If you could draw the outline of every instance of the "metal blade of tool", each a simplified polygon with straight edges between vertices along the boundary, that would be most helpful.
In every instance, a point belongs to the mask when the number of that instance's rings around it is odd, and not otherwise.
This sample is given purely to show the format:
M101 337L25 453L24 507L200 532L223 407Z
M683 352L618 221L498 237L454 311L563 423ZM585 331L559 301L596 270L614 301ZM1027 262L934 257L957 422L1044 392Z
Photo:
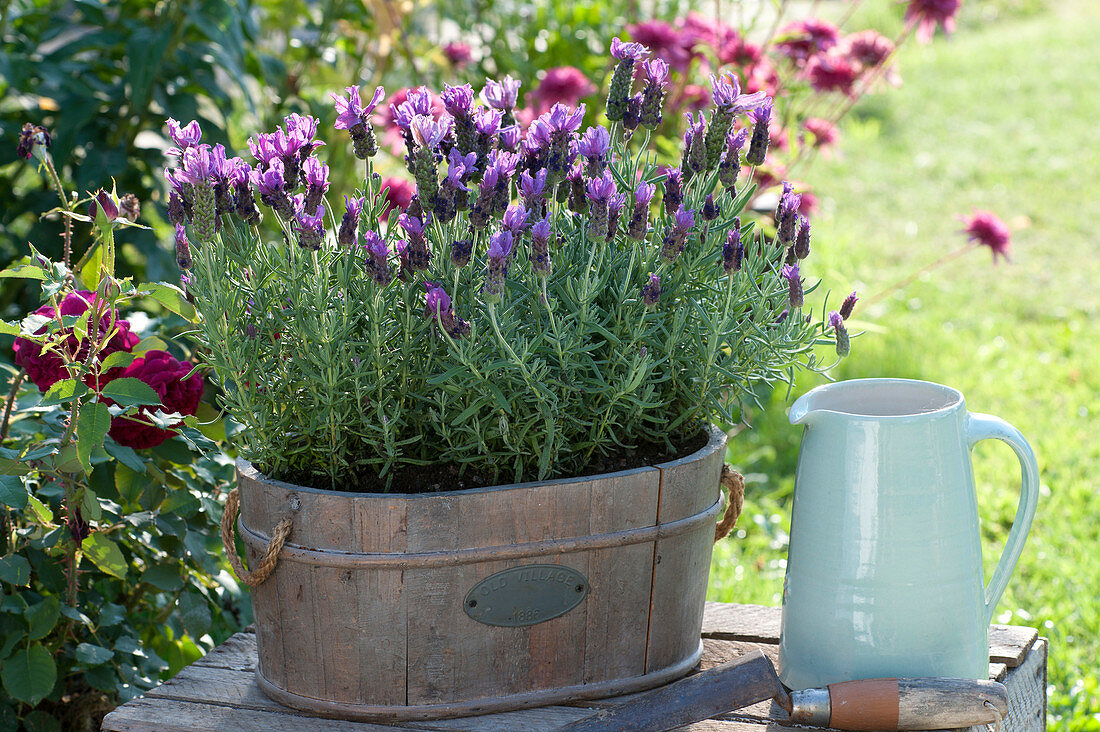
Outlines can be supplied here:
M582 719L560 728L559 732L662 732L771 698L787 699L787 694L777 676L771 661L760 651L754 650L743 657L673 683L611 709L602 710L593 716Z

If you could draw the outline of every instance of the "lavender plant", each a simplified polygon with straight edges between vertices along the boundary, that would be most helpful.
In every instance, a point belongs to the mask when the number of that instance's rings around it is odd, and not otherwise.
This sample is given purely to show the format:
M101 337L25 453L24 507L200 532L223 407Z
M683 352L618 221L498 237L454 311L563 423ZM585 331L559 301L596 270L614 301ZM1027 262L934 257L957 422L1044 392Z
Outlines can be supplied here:
M365 172L362 188L344 196L342 216L327 195L327 168L315 158L317 119L290 115L284 127L249 139L254 165L200 142L198 128L169 121L179 163L169 174L183 280L201 318L198 336L220 383L224 405L243 425L241 452L269 476L326 488L360 490L389 486L396 474L444 464L474 483L520 481L583 473L600 458L645 444L673 450L699 436L708 422L734 423L758 382L789 381L800 368L818 368L813 345L824 340L826 326L805 314L799 261L809 253L809 230L798 233L798 195L788 188L776 216L790 222L779 239L767 239L741 213L753 190L736 186L748 125L743 114L771 103L763 93L742 94L736 77L711 78L719 108L690 122L679 166L661 166L648 141L659 120L664 75L650 71L643 92L633 95L633 67L648 55L645 46L613 41L617 61L607 107L617 121L582 129L585 109L557 104L522 132L495 100L503 86L490 80L482 108L469 85L443 89L444 109L433 109L430 90L419 88L391 111L406 143L405 163L417 182L417 194L406 213L386 218L370 115L383 90L364 105L357 86L332 96Z

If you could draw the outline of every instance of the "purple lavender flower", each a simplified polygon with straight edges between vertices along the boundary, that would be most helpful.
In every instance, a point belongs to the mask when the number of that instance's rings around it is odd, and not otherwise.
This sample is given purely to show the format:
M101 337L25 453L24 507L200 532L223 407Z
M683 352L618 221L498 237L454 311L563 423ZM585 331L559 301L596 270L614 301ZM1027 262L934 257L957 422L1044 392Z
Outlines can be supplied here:
M568 203L570 210L579 215L582 215L588 212L588 202L585 179L580 161L578 160L572 166L567 176L568 188Z
M469 263L471 256L473 243L471 239L460 239L452 242L450 258L455 267L460 268L464 267Z
M280 155L274 144L274 134L262 133L248 139L248 146L253 156L259 164L259 168L263 170L270 166L272 161L280 159Z
M675 213L673 225L665 234L662 244L661 256L668 262L674 262L684 250L691 231L695 223L694 212L688 209L681 208Z
M509 75L499 82L488 78L482 94L485 101L491 108L509 113L514 109L517 102L520 85L520 81L513 78Z
M776 230L776 238L779 244L784 247L793 243L796 235L801 199L801 195L794 193L792 185L784 180L782 194L774 215Z
M552 230L548 218L543 218L531 227L531 262L532 272L538 276L543 277L549 276L551 272L551 263L548 246Z
M222 171L225 159L223 146L218 146L221 150L220 160L211 147L204 144L193 147L186 148L183 153L178 174L188 183L193 185L210 184L213 177Z
M714 221L720 214L720 206L715 200L713 193L709 193L706 197L702 211L702 217L704 221Z
M446 111L457 119L471 117L474 109L474 93L472 87L468 84L460 86L445 85L441 97Z
M370 116L379 102L384 98L385 92L382 86L377 87L370 102L364 106L360 94L360 85L345 87L347 98L331 93L338 116L333 126L336 129L343 129L351 131L360 125L366 126L370 125Z
M369 104L364 105L360 99L360 86L350 86L345 88L346 98L331 93L338 116L333 128L348 130L353 142L354 153L358 159L367 159L377 153L377 144L370 118L372 112L385 95L383 86L377 87Z
M795 254L798 259L804 259L810 254L811 238L811 227L810 223L805 217L799 216L799 225L793 249Z
M684 149L681 167L684 173L684 178L686 182L695 174L707 171L707 159L705 143L706 125L706 120L701 110L696 121L692 113L684 114L687 124L687 128L684 135Z
M740 271L742 266L744 251L744 245L741 238L741 226L740 217L735 218L731 227L727 234L726 240L722 248L723 270L728 273L732 271Z
M627 235L636 241L644 239L648 230L648 219L650 204L656 190L656 186L641 180L635 188L635 203L631 217L627 227Z
M663 199L665 212L667 216L673 216L681 208L683 200L682 186L683 178L681 171L678 169L669 167L664 169L665 177Z
M417 115L410 123L410 129L414 139L419 146L433 150L437 149L442 141L450 134L453 122L450 117L444 117L437 121L429 115Z
M520 161L520 155L501 150L492 150L488 156L485 175L482 181L482 187L484 191L485 178L489 178L494 181L490 200L491 204L490 211L492 215L501 215L508 205L511 180Z
M754 128L745 159L746 163L752 166L758 166L764 163L770 142L769 127L773 105L772 99L767 99L758 107L749 111L749 117L754 121Z
M393 277L392 267L388 262L390 251L388 245L376 232L368 230L364 234L365 246L367 253L365 264L367 270L372 279L380 286L384 286L390 283Z
M515 152L519 145L522 133L522 131L519 125L513 124L506 127L502 127L499 133L499 141L501 148L510 152Z
M590 206L589 217L586 233L589 240L594 241L606 241L608 229L609 203L611 199L617 192L617 188L609 170L604 170L602 177L589 179L586 185L586 189L588 200Z
M404 252L409 270L414 271L428 269L432 255L429 243L426 236L426 231L428 222L426 213L424 219L403 212L398 218L398 225L409 234L408 245Z
M527 210L521 205L513 205L508 207L503 216L503 227L515 236L520 236L526 227L527 220L529 215Z
M302 178L307 187L306 200L306 210L312 210L321 204L324 195L329 187L328 175L329 171L327 164L321 163L317 158L309 157L305 161L302 167Z
M780 273L782 277L788 281L789 291L789 302L791 308L797 308L802 307L804 300L803 290L798 265L783 265Z
M323 205L318 205L312 214L307 212L305 197L300 194L294 198L297 205L296 218L299 245L306 249L320 250L324 232L323 223L325 210Z
M482 292L486 302L491 304L499 302L507 273L514 244L512 234L506 230L493 234L490 238L490 243L487 253L487 273Z
M474 117L475 138L474 149L478 154L479 162L483 164L492 148L496 136L500 131L503 114L499 110L487 109L479 109Z
M645 305L650 308L655 307L658 303L663 290L660 283L660 278L658 274L650 273L648 282L642 288L642 298Z
M626 108L622 122L624 127L624 136L628 141L641 122L641 112L643 100L643 95L640 91L628 99Z
M468 194L469 190L464 181L475 169L477 155L474 151L463 156L457 146L451 148L448 154L448 170L442 186L439 191L433 211L437 219L445 223L451 221L459 210L464 210L468 208Z
M274 158L266 169L254 168L250 174L253 184L259 192L261 201L270 207L286 221L294 216L294 209L285 191L285 185L283 164L280 159Z
M734 115L757 108L764 104L768 97L762 90L751 94L742 94L739 80L735 74L716 76L712 74L710 78L713 92L712 99L717 109L726 114Z
M345 195L345 212L342 218L338 232L337 241L343 248L349 248L355 245L362 207L364 203L364 197L350 198Z
M608 226L606 236L607 241L613 241L617 232L622 211L625 207L626 199L626 193L619 193L611 197L608 203Z
M834 329L836 340L836 351L839 356L843 357L848 355L850 351L850 338L845 326L844 317L840 312L832 311L828 314L827 323Z
M577 144L577 153L588 160L588 175L593 176L601 176L607 161L607 155L611 147L610 134L607 129L601 126L594 126L587 129Z
M747 139L748 133L746 129L742 129L735 132L731 132L727 135L725 152L718 167L719 182L731 191L731 195L735 195L734 187L740 171L741 161L740 157L741 151Z
M546 169L538 169L533 176L526 171L521 173L519 186L521 198L526 208L538 215L544 213L546 205L545 198L547 175Z
M193 264L189 243L186 234L185 227L179 224L175 224L175 246L178 266L182 270L187 270L191 268Z
M190 186L182 177L178 171L165 169L164 174L166 179L170 184L171 189L169 193L168 210L168 216L170 223L178 225L187 223L191 216L192 204L184 187Z
M849 319L853 312L855 306L858 300L857 294L854 290L844 300L839 312L840 316L845 320Z
M648 48L638 43L624 43L617 37L612 40L611 47L611 55L619 60L613 73L609 88L606 112L608 119L612 121L619 121L624 118L631 93L634 63L648 54Z
M655 129L660 125L662 118L662 108L669 71L668 63L660 59L653 59L642 63L643 73L646 79L646 85L642 93L640 116L640 123L650 129Z
M170 117L166 122L169 130L169 134L176 146L168 150L167 154L180 157L186 149L198 145L201 139L202 134L198 122L194 120L182 128L178 121Z
M450 337L455 338L464 337L470 333L470 325L465 321L456 317L453 312L451 299L440 284L426 281L425 286L426 291L425 304L425 317L437 322Z

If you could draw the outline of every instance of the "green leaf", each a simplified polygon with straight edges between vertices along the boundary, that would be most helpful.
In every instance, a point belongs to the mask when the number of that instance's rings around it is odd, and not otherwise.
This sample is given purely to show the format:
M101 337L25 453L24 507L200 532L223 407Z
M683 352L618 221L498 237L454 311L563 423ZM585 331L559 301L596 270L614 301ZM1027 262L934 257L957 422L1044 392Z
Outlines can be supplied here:
M111 415L106 404L99 402L93 402L84 405L81 411L77 425L77 450L78 458L86 474L92 473L91 455L94 450L103 447L104 440L111 425Z
M16 509L23 509L27 504L28 496L28 492L21 479L17 476L4 475L0 477L0 503Z
M140 474L145 472L145 461L138 455L134 449L117 443L112 440L107 440L104 445L106 452L120 461L121 463L132 471ZM116 487L118 482L118 477L116 471Z
M41 710L37 710L29 713L23 720L27 732L62 732L63 729L60 722L53 715Z
M167 346L166 342L160 338L155 336L150 336L140 341L133 349L132 353L136 356L140 356L145 353L152 350L166 350Z
M49 507L34 495L28 495L28 505L35 517L40 523L49 524L53 522L54 516Z
M127 565L121 551L116 543L102 533L95 532L84 539L81 546L85 556L97 567L104 572L120 579L126 579Z
M103 396L108 398L122 406L161 405L161 400L158 394L147 384L139 379L131 377L126 377L113 380L104 386L101 392Z
M5 690L14 698L33 706L42 700L51 692L56 681L56 665L50 653L42 644L34 643L26 648L17 650L13 655L4 661L0 674Z
M149 584L159 589L166 591L174 591L182 588L183 582L177 567L170 567L163 565L155 565L146 569L141 576L141 581Z
M71 378L59 381L53 384L45 394L40 402L39 406L49 406L71 402L87 394L88 388L80 381Z
M179 287L166 283L153 283L142 287L144 288L138 293L145 295L158 302L168 309L190 322L196 322L196 313L194 308L186 299L186 295Z
M0 278L9 278L28 279L45 280L47 275L46 271L40 267L27 264L20 264L0 271Z
M77 645L75 652L75 656L79 662L91 666L97 666L106 663L112 659L114 654L110 649L84 642Z
M18 323L0 320L0 334L6 335L19 336L21 332Z
M79 274L85 288L94 291L98 289L99 279L104 257L105 248L101 243L97 242L94 250L87 259Z
M118 624L126 618L126 610L124 606L113 603L107 603L101 607L98 619L98 623L100 627L110 627Z
M123 368L127 367L135 360L136 356L132 353L125 351L115 351L107 356L100 364L100 371L104 372L112 368Z
M185 630L192 638L196 640L207 633L211 626L211 614L208 602L201 594L193 592L186 592L179 597L178 604L181 621Z
M31 607L25 613L29 628L29 639L38 640L45 637L55 626L60 616L60 602L57 597L52 596Z
M30 565L28 561L24 556L17 554L11 554L0 558L0 580L16 586L29 586L30 572Z
M90 488L82 488L80 505L80 509L83 516L87 521L100 521L102 517L102 509L97 494Z

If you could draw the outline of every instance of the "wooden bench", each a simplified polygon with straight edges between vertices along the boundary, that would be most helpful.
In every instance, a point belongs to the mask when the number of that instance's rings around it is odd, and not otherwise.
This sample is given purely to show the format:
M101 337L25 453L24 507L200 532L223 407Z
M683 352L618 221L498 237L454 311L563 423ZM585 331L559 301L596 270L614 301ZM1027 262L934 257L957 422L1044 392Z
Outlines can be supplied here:
M255 683L256 646L254 633L242 631L160 686L116 709L105 718L102 730L114 732L236 731L279 732L366 732L399 729L475 732L550 732L571 721L590 715L596 708L612 706L630 697L623 697L461 719L404 723L393 726L322 719L284 707L266 698ZM997 625L990 627L990 678L1003 682L1008 687L1010 708L1003 727L1006 732L1040 732L1045 729L1047 641L1031 628ZM780 626L780 608L708 602L703 625L704 654L701 667L708 668L759 648L775 660ZM767 701L683 728L696 732L763 732L790 729L783 710Z

